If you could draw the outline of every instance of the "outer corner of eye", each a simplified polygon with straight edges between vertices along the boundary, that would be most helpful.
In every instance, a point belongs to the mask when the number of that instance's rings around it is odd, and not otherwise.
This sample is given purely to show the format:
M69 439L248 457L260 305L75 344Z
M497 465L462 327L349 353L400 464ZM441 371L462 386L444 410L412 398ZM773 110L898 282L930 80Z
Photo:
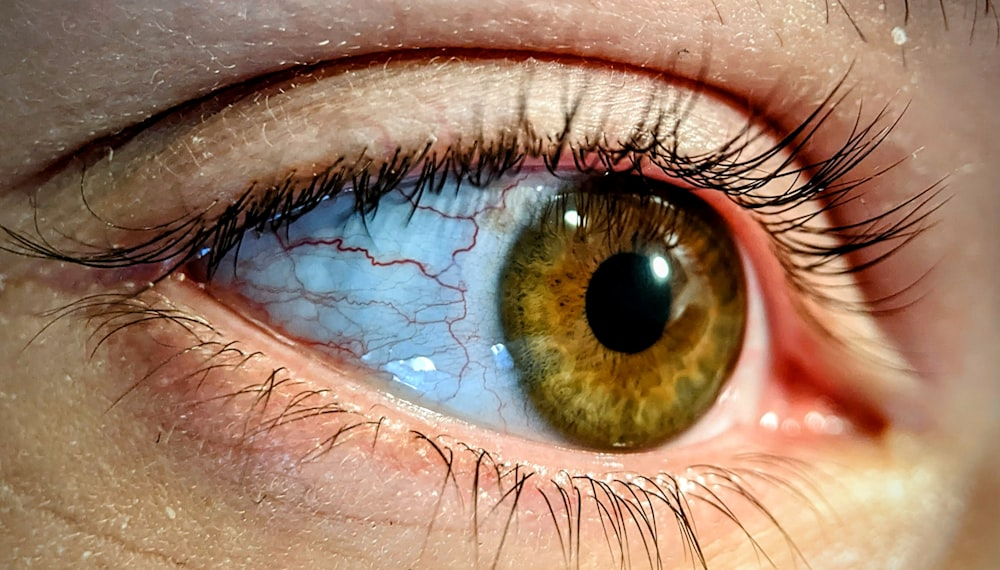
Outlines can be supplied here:
M359 189L333 196L276 233L245 233L236 252L219 261L208 288L221 298L238 299L251 316L331 361L364 371L364 384L448 417L525 440L601 452L633 452L700 443L740 428L744 439L760 432L842 434L849 421L832 409L816 388L776 380L768 306L754 260L716 200L701 200L690 190L631 174L555 177L545 169L524 167L475 189L422 191L419 178L407 179L380 198L378 208L365 213L355 206ZM450 176L444 186L459 182Z

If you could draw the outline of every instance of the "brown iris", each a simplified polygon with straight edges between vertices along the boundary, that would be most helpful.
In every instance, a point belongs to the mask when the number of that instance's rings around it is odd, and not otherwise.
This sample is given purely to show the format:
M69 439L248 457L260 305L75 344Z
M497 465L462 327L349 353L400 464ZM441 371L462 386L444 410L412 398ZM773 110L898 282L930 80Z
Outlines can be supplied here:
M507 257L500 284L500 315L507 342L522 383L535 409L552 427L578 443L599 448L637 448L655 445L686 430L711 406L737 358L742 343L746 306L742 267L738 252L719 215L689 192L638 176L610 175L582 180L571 191L553 197L519 236Z

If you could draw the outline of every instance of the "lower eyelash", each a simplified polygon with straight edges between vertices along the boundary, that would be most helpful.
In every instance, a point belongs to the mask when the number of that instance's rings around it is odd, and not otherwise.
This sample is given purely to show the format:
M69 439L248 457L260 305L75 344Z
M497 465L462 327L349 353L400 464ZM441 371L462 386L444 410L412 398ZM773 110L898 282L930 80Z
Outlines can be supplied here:
M442 469L436 511L427 527L427 541L434 534L441 505L451 491L463 509L471 509L468 540L494 568L502 561L504 544L512 540L521 501L533 492L544 502L567 569L576 568L594 544L582 541L582 522L595 513L601 525L607 555L620 568L663 568L664 558L678 555L663 551L668 527L675 526L684 549L683 556L694 565L707 570L710 566L697 527L696 511L702 508L720 515L738 529L761 560L776 565L737 511L747 508L782 536L792 556L809 566L790 534L759 497L761 488L775 489L800 502L822 523L828 509L815 481L822 471L812 462L770 453L747 453L734 456L730 465L694 464L680 472L636 473L610 473L605 477L562 471L549 478L528 464L500 462L483 448L411 430L413 445L406 453L418 453L418 446L426 446L425 456L436 458ZM239 370L262 354L244 351L236 341L227 342L206 320L178 309L150 288L136 293L107 293L87 297L50 313L47 328L65 319L82 320L90 332L93 356L118 335L153 324L167 323L192 341L164 361L151 367L112 402L115 407L147 383L176 382L199 385L211 372ZM339 445L357 438L369 438L374 452L385 417L370 417L332 402L313 403L318 394L308 389L294 395L291 404L277 411L268 409L268 400L279 390L296 390L295 383L284 369L278 367L259 383L246 386L220 397L245 403L243 435L229 446L239 453L250 453L278 429L296 429L297 422L316 416L332 414L344 415L346 421L310 452L296 459L293 466L313 462L337 451ZM473 461L476 467L469 481L459 479L454 465L460 461ZM184 360L185 377L159 378L162 372ZM501 530L500 540L491 541L495 552L488 552L482 530ZM633 559L631 545L642 544L645 559ZM195 408L221 398L185 404ZM185 411L176 411L180 426Z

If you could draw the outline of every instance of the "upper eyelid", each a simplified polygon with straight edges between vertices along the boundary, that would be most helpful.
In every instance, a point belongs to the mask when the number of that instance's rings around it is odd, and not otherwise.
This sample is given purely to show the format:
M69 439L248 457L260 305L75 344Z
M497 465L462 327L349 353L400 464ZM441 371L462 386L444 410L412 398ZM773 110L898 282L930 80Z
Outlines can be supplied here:
M777 142L768 143L768 125L756 126L760 118L730 106L698 85L675 84L663 76L599 68L594 62L542 60L522 54L519 59L462 59L454 57L412 64L406 60L394 62L392 71L367 59L305 75L297 72L259 86L251 85L186 109L139 133L117 153L109 153L100 165L54 185L63 202L82 197L100 231L117 230L112 237L85 238L81 232L55 227L54 233L73 236L73 244L62 250L42 235L32 241L31 231L14 232L15 248L90 265L110 267L166 261L187 247L190 257L215 231L210 225L222 220L224 228L240 222L241 208L257 208L266 188L308 188L331 167L323 165L365 164L368 149L389 143L416 151L443 133L447 138L448 121L457 121L457 131L487 131L515 127L515 136L548 138L557 156L579 148L560 138L573 131L578 138L593 132L608 136L608 143L597 143L593 149L624 148L624 164L647 153L641 146L649 135L657 142L677 135L665 161L676 175L698 186L726 186L732 179L742 185L730 191L758 193L757 185L783 175L792 186L804 172L780 154L787 149L794 159L829 121L849 93L836 84L797 127ZM856 182L841 179L874 150L885 145L892 125L879 112L870 123L861 123L860 110L842 146L808 164L813 171L789 203L809 197L819 186L851 188L868 180L865 175ZM407 142L408 124L383 133L378 122L354 122L363 131L337 151L361 105L376 114L381 105L414 95L405 117L419 109L432 122ZM482 93L486 88L493 100L469 99L482 108L441 119L459 91ZM332 124L335 134L325 145L295 140L295 129L308 129ZM271 152L276 148L277 163L266 161L253 176L232 168L255 160L254 151ZM295 149L305 173L281 161L286 146ZM177 249L158 249L158 242L189 234ZM309 120L310 111L321 115L333 94L333 116ZM702 172L700 154L722 164ZM393 157L375 150L370 158L376 165ZM750 197L738 198L759 208L770 200ZM589 100L607 97L600 87L619 96L613 103ZM298 154L318 148L321 152L303 160ZM166 212L151 212L145 203L159 204ZM732 170L736 176L722 180L719 173ZM272 103L270 97L287 96L283 104ZM144 194L152 188L175 195ZM87 245L114 242L115 249ZM351 104L337 99L336 94L353 97ZM574 107L580 104L594 108L588 113ZM189 198L201 201L202 206L191 206ZM631 89L620 89L625 76ZM447 91L449 99L433 100ZM446 139L440 148L453 150ZM478 80L486 84L464 85Z
M82 122L79 127L63 128L55 132L61 133L58 140L51 140L39 133L28 138L37 142L33 145L18 145L22 147L32 147L38 149L49 147L58 148L58 153L46 158L39 156L34 159L17 160L6 178L8 184L0 193L14 186L36 180L39 173L37 169L47 165L41 175L45 175L66 166L73 157L78 156L83 149L93 142L93 132L102 133L119 132L130 129L129 125L135 126L135 117L149 116L152 112L161 117L169 109L176 109L180 101L185 100L184 96L174 97L162 100L158 99L164 81L189 85L188 94L203 93L217 85L244 80L269 69L274 69L276 64L283 66L289 65L276 57L268 64L267 42L248 39L246 45L253 47L253 57L241 58L240 54L226 51L226 45L213 45L204 41L199 44L199 31L193 22L190 30L191 42L195 45L200 45L206 50L221 60L231 60L230 64L208 75L204 84L169 77L167 74L172 67L181 68L190 68L196 72L204 65L208 65L212 62L200 61L198 57L207 57L206 51L196 51L187 55L188 60L182 59L186 56L184 50L173 50L162 52L181 59L175 60L158 60L149 56L146 61L139 59L131 60L148 54L148 52L122 52L123 60L130 63L126 66L130 73L141 76L150 75L156 80L145 87L150 90L149 97L140 97L142 103L122 107L121 117L104 123ZM113 43L117 36L108 36L109 44L76 51L72 58L59 58L58 61L75 62L84 73L73 74L73 82L60 83L61 78L53 77L53 88L40 95L39 102L48 101L47 105L58 104L65 108L74 109L72 99L58 100L52 98L58 93L83 93L79 80L87 76L85 70L89 67L84 59L76 60L83 54L113 53L121 49ZM910 9L908 1L905 5L910 12L910 22L903 22L903 4L898 5L898 10L893 11L894 5L890 4L887 12L891 18L894 11L898 21L889 24L909 25L909 29L925 22L932 22L934 27L920 32L924 35L940 27L937 23L942 21L941 12L936 3L924 3L916 4ZM86 28L90 17L87 12L78 10L68 14L61 14L57 11L45 12L43 8L39 8L40 12L35 15L39 21L29 26L18 27L19 22L15 19L10 21L11 38L17 37L15 33L21 30L28 34L25 45L31 45L38 40L31 35L34 30L41 29L37 24L44 24L47 16L62 15L64 28L68 24ZM76 113L79 117L113 117L117 114L113 106L104 108L105 101L115 104L116 99L138 99L129 94L115 95L115 86L107 88L107 72L101 72L102 92L107 92L108 96L97 102L88 99L85 106ZM311 41L302 45L282 42L282 53L287 56L288 50L294 51L298 56L298 61L317 61L359 52L370 51L372 49L350 49L341 54L334 50L314 45L321 42ZM960 22L980 22L975 31L988 35L992 30L989 24L989 17L996 17L996 7L987 2L985 9L957 10L950 10L949 15L952 28L957 28ZM817 29L824 30L847 26L848 23L841 10L834 10L829 14L823 14L823 6L817 6L815 15L817 23L822 23L823 27ZM740 22L738 18L726 17L720 27L729 29L730 34L739 29ZM706 3L703 16L713 21L719 16ZM51 113L40 108L35 111L29 110L35 107L25 107L27 113L34 113L47 118L51 117ZM18 118L19 122L29 125L38 123L33 118L34 114ZM780 6L774 3L759 4L757 9L772 8L780 13ZM871 37L874 32L871 26L866 21L858 23ZM144 85L142 81L132 77L129 83L133 89ZM430 48L436 46L430 45L410 44L405 42L407 48ZM70 34L61 45L72 46L74 37ZM18 82L14 80L6 83L13 88L18 88ZM533 48L544 51L546 47L542 42ZM857 16L857 6L851 4L850 8ZM175 39L169 37L163 40L165 46L169 47L168 39ZM141 20L142 12L131 15ZM235 66L239 70L235 73L227 69ZM698 43L693 36L689 43L695 45ZM793 61L786 61L782 65L787 68ZM149 18L154 22L163 15ZM18 100L19 96L11 95L11 100ZM657 64L643 60L643 64ZM85 37L103 37L99 34ZM20 132L17 128L10 130L15 133ZM142 36L146 41L150 41L150 37ZM588 58L596 54L587 52ZM353 47L364 48L360 43ZM629 58L612 58L624 61ZM11 45L19 45L15 39ZM684 46L687 51L693 46ZM33 135L29 130L25 135ZM183 31L183 28L170 31ZM15 139L24 140L15 135ZM152 101L159 101L153 106ZM670 36L661 34L660 37Z
M139 179L148 174L163 192L165 188L181 186L196 187L198 179L206 180L204 168L195 177L193 171L175 176L171 168L182 167L185 162L196 165L200 162L196 153L204 151L215 153L234 153L233 159L244 159L237 155L244 144L238 132L230 132L232 148L213 148L211 139L220 133L220 128L205 128L205 121L228 112L238 123L245 110L256 112L262 122L273 111L265 100L266 113L252 110L252 102L268 98L267 92L278 93L290 82L315 82L323 76L305 75L300 71L282 74L273 78L264 78L201 100L187 104L163 117L146 123L134 132L126 133L113 141L102 141L91 146L90 155L82 157L78 163L79 170L71 169L56 174L41 189L42 196L54 187L73 188L78 194L86 194L95 212L109 212L99 202L103 193L118 194L111 202L121 202L121 194L129 187L127 179ZM251 183L266 186L267 181L258 177L234 183L226 195L218 194L223 203L233 199ZM270 177L275 181L282 181L295 166L275 164L261 170L260 175ZM671 80L642 71L646 87L636 89L651 89L649 85ZM178 219L200 209L195 205L184 212L176 211L166 219ZM367 144L367 140L361 139L355 144L347 146L354 155ZM557 62L566 69L572 69L582 62L571 57L568 62ZM370 59L353 63L350 69L362 69L372 64ZM212 189L218 192L218 183L236 180L231 175L217 181ZM344 131L349 123L359 124L356 120L341 121ZM167 201L183 202L186 198L174 196ZM146 199L162 203L164 198L150 196ZM133 190L136 195L146 189L143 184ZM191 131L201 129L207 135L192 135ZM193 148L192 140L203 144L200 150ZM560 121L565 110L558 110L555 120ZM598 70L600 64L590 61L587 65ZM342 72L345 66L339 65L334 68L334 73ZM612 76L617 73L630 74L629 70L611 71ZM280 130L289 127L272 120ZM239 100L250 101L251 105L240 106ZM308 179L310 175L299 170L298 174ZM287 115L287 109L274 109ZM211 200L204 200L200 203L211 205ZM159 222L167 221L161 214ZM641 99L636 105L646 105ZM336 156L332 150L326 156ZM507 109L512 110L510 104L504 104ZM531 59L537 62L546 62L535 58ZM173 162L164 166L164 160ZM238 107L229 108L234 102ZM110 182L115 188L106 187ZM317 158L320 165L325 161ZM137 161L134 166L129 160ZM519 57L529 57L528 53ZM138 224L128 224L134 228Z
M488 59L505 57L553 62L582 67L614 69L619 72L674 81L699 83L699 89L714 91L717 97L728 98L726 93L717 91L709 85L700 83L705 77L687 77L675 74L678 70L668 67L635 66L624 61L603 59L591 56L577 56L570 53L554 55L543 52L512 50L495 51L475 49L429 49L427 50L379 51L367 55L299 64L244 78L157 111L140 121L124 126L112 133L86 142L52 162L41 172L33 175L32 179L45 179L68 167L78 165L87 166L126 146L144 132L179 116L189 115L189 120L194 120L196 115L207 116L217 113L251 95L274 88L280 89L297 81L312 81L353 69L410 61L445 60L451 58ZM0 197L19 186L15 185L0 188ZM767 122L767 115L761 115L754 118ZM706 60L703 66L707 69L711 61ZM744 106L747 101L739 100Z

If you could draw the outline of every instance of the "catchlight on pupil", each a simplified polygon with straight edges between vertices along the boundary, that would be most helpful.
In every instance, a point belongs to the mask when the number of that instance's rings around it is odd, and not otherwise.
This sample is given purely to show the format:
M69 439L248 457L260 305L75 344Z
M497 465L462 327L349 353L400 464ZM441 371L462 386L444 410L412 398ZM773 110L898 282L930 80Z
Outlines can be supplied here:
M643 254L631 252L615 253L604 260L592 275L586 289L585 313L591 331L600 343L611 350L632 354L644 351L654 345L661 337L670 313L671 303L671 282L668 268L661 271L663 278L654 273L654 265L658 260L664 269L670 267L662 254Z
M740 256L720 217L705 204L685 191L635 176L615 175L587 179L570 192L552 197L534 221L522 230L508 255L500 280L499 310L506 342L523 386L536 410L553 428L573 440L591 447L640 448L663 442L688 428L710 407L735 362L742 343L746 303Z

